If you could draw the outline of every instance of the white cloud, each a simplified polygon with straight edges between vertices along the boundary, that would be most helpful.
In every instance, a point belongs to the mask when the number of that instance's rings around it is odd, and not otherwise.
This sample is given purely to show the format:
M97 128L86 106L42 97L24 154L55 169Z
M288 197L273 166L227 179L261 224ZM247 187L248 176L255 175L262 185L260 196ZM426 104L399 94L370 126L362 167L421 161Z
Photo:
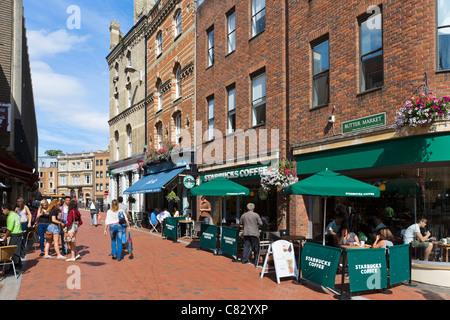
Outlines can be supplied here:
M83 36L72 35L68 33L65 29L61 29L50 33L44 30L31 30L27 31L28 44L30 57L34 59L39 59L44 57L52 56L61 53L67 52L74 49L85 42L90 37L89 35Z

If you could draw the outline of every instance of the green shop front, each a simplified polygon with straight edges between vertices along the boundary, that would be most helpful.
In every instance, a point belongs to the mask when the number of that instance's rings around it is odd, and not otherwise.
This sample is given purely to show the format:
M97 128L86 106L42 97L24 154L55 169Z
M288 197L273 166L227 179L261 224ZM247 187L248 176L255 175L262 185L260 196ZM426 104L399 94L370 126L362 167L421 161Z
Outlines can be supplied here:
M263 192L260 183L262 174L268 171L270 164L257 164L259 165L242 166L238 166L224 170L220 170L200 171L200 183L205 183L219 177L224 177L250 189L250 196L228 196L223 198L219 197L206 197L211 204L213 223L218 226L221 212L224 225L230 225L239 224L240 216L247 211L247 203L255 203L255 210L263 219L267 224L267 230L277 230L277 196L274 194Z
M294 149L299 179L303 179L317 172L328 169L379 187L381 192L381 198L329 198L327 204L327 225L339 211L347 216L350 227L355 233L362 232L373 240L374 230L380 222L389 227L398 243L402 243L402 231L412 224L418 222L420 218L426 218L428 222L426 229L439 241L450 236L450 133L445 131L398 137L393 132L380 134L385 138L363 143L349 143L343 147L338 146L321 151L305 152L300 148ZM304 196L303 200L308 222L309 238L321 239L323 228L323 201L320 197ZM446 261L436 244L436 250L431 259L438 261ZM357 136L352 142L358 141ZM421 253L417 252L418 260Z

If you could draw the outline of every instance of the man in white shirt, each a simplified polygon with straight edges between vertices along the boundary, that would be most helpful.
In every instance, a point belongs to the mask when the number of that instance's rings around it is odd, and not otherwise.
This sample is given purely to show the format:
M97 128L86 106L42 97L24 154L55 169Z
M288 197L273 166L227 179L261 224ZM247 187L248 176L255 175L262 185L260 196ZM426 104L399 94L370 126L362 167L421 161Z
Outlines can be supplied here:
M162 225L164 220L168 217L171 217L171 215L165 208L164 210L160 212L157 216L157 219L160 223Z
M433 244L427 241L431 235L429 231L426 232L425 236L421 235L420 229L425 227L427 223L427 219L422 219L417 223L412 225L407 228L404 234L404 243L407 244L411 243L412 247L425 248L424 257L424 261L428 261L429 256L433 248Z

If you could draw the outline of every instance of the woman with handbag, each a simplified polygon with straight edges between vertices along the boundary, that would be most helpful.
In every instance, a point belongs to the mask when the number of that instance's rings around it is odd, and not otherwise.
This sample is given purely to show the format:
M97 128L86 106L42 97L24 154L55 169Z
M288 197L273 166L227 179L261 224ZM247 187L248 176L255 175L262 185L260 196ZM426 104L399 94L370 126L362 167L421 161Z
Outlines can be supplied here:
M71 258L66 259L66 261L74 261L81 256L76 254L76 234L80 225L82 225L82 221L80 212L78 210L77 201L71 200L68 208L69 210L67 218L67 224L64 229L65 234L64 238L66 243L69 247L71 251Z
M48 209L49 203L48 205L48 200L45 199L41 200L39 208L37 212L36 219L37 228L39 236L40 242L40 247L41 251L40 256L44 256L45 254L44 250L45 248L45 234L49 225L51 222L50 216L50 212Z
M120 261L122 260L122 239L123 235L127 230L126 226L128 222L127 214L119 210L119 203L117 200L113 200L111 205L111 209L107 211L105 222L104 235L107 236L107 229L109 225L109 229L111 240L111 251L112 259ZM124 222L119 220L119 212L122 212ZM125 222L125 228L123 225Z
M60 232L60 228L64 227L64 223L59 220L60 204L58 200L53 200L48 207L48 211L50 211L50 223L47 229L46 234L47 242L45 245L44 253L45 251L44 259L53 258L53 257L49 255L49 250L52 243L54 243L54 248L57 255L57 259L66 259L66 256L61 255L59 247L60 239L59 240Z

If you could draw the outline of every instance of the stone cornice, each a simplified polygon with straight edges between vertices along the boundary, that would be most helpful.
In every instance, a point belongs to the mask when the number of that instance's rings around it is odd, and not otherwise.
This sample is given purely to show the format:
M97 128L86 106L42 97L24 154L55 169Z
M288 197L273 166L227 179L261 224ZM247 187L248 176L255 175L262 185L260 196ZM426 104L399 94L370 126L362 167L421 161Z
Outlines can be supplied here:
M193 73L194 69L194 65L195 66L193 61L192 61L184 67L182 69L180 72L180 76L181 80L183 80L189 76L189 75Z
M137 104L125 110L108 121L109 126L110 126L124 119L135 112L136 112L145 107L145 101L143 100Z

